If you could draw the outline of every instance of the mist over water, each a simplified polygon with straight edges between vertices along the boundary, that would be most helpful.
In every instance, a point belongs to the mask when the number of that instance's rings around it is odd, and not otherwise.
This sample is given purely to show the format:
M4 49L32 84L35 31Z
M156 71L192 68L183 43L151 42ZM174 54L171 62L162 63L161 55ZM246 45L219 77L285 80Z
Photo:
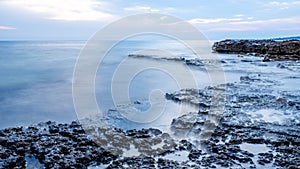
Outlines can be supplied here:
M85 42L75 41L61 41L57 42L53 41L11 41L7 42L3 40L0 44L0 90L0 128L19 125L28 125L30 124L48 120L55 120L63 122L67 122L76 118L72 101L72 78L73 68L76 61L76 58Z
M77 118L73 105L72 94L72 79L74 67L81 48L85 45L85 41L0 41L0 120L0 128L10 127L22 125L28 125L43 121L52 120L60 122L69 122ZM112 108L113 104L104 100L110 100L110 84L114 66L117 66L118 61L131 53L148 48L157 49L156 43L143 42L139 40L137 41L124 41L117 45L116 49L111 50L108 54L107 61L104 65L100 65L99 72L103 69L105 72L101 74L101 78L97 76L96 83L96 92L99 96L98 101L102 106L105 105L105 110ZM181 54L177 44L173 49ZM169 44L165 43L166 47L160 46L160 48L167 48Z
M77 57L85 43L85 41L3 41L0 44L0 128L31 124L51 120L61 122L69 122L77 118L73 105L72 94L72 76ZM120 62L130 54L142 54L149 50L161 50L169 52L176 58L195 58L194 54L183 45L173 40L164 40L147 41L137 40L122 41L109 51L100 65L95 79L97 102L100 108L106 112L114 108L111 95L111 84L114 71ZM278 62L263 63L257 57L239 58L234 55L222 55L220 58L224 61L222 64L225 74L226 82L229 83L239 82L241 76L249 75L250 76L258 75L265 80L258 82L265 85L269 83L273 93L286 92L299 92L297 86L299 86L299 62L286 62L280 67ZM149 93L152 89L159 88L164 92L172 92L180 90L176 82L168 75L162 72L155 70L151 70L140 73L133 79L129 89L130 98L133 104L136 101L143 103L139 105L133 105L139 110L144 111L149 108ZM167 105L166 113L154 124L158 126L162 124L169 125L172 119L179 115L175 112L178 108L178 104L169 101ZM190 66L196 80L200 89L210 85L210 82L204 67L198 66ZM154 60L159 64L163 62L170 64L183 64L182 62L169 60L159 55L158 56L152 55L150 58L144 57L132 59L144 60L146 65L148 60ZM127 121L123 121L119 122L111 121L112 125L126 129L146 127ZM186 106L185 111L196 111L195 108ZM203 60L209 66L214 64L207 60Z

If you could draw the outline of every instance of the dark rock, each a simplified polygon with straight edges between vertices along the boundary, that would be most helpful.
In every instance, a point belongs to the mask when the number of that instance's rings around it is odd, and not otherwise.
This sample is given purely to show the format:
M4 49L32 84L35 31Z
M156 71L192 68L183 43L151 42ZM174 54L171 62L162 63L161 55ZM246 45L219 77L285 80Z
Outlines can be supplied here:
M190 151L193 147L193 146L189 141L185 140L181 140L179 143L178 150L180 151L185 150L189 150Z
M251 55L264 57L262 61L270 61L274 60L278 61L287 60L299 60L300 58L300 41L298 40L277 41L271 40L224 40L219 42L215 42L212 47L213 51L221 53L237 53L242 54L247 53L251 53ZM247 62L249 60L242 60Z
M5 145L7 143L7 139L4 137L0 137L0 145Z
M191 161L194 161L198 159L202 153L202 151L200 150L194 150L190 151L190 152L188 156Z
M295 165L290 165L286 168L291 169L299 169L299 166Z
M256 144L260 144L264 143L264 139L262 138L251 138L247 139L242 140L248 143Z
M186 113L174 119L170 127L173 133L163 133L157 129L125 130L119 129L111 129L105 130L100 127L98 131L110 137L104 144L97 144L86 134L78 122L73 122L69 124L57 124L53 122L42 123L31 127L0 129L0 168L25 168L24 154L32 154L46 168L86 168L91 165L95 166L105 164L109 168L220 168L255 168L256 163L275 168L293 168L300 164L299 143L300 143L299 124L296 119L280 123L267 122L253 118L250 112L256 112L262 109L272 109L287 112L291 115L299 113L296 107L300 105L298 92L288 93L284 92L274 96L266 86L257 83L263 82L264 76L249 74L240 78L241 82L226 85L226 103L218 124L212 123L207 123L206 119L210 114L212 90L222 90L221 86L209 87L202 89L185 89L165 95L182 104L190 103L200 107L199 111ZM121 152L120 155L113 155L110 150L105 148L106 143L115 146L117 144L124 144L124 149L127 146L141 144L144 150L154 149L158 152L137 157L124 157ZM199 141L198 134L205 130L203 124L211 124L215 126L209 138ZM243 147L250 146L267 146L261 152L255 153ZM185 154L185 161L170 159L173 155L179 157ZM172 140L174 136L181 131L185 137ZM128 138L126 142L119 141L122 136ZM136 144L131 144L133 139L139 140ZM240 144L251 143L241 146Z
M134 101L134 104L141 104L141 102L139 101Z
M150 129L146 129L138 130L134 129L132 130L128 130L123 133L127 136L129 136L135 138L148 138L162 134L162 132L160 130L151 128ZM122 130L121 132L123 132Z
M49 133L54 134L54 133L58 133L59 132L59 128L56 126L49 126Z

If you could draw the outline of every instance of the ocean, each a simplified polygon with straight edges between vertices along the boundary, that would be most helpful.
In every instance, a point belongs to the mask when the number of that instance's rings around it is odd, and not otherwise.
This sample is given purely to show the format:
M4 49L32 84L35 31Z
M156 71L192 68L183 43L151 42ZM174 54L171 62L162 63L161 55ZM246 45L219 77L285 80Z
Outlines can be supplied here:
M68 122L77 118L74 110L72 100L72 75L77 56L85 42L75 41L0 41L0 79L0 92L1 90L0 99L1 104L0 109L0 128L31 124L47 120L55 120L63 122Z
M85 46L85 41L0 41L0 73L1 77L0 84L0 128L10 127L23 125L27 125L50 120L60 122L70 122L77 119L73 104L72 93L72 82L74 67L81 50ZM107 57L115 57L112 59L106 59L107 63L98 69L105 69L104 81L99 82L101 86L95 89L101 94L100 100L102 106L105 105L105 109L110 109L113 105L106 101L109 97L109 86L103 90L104 83L110 83L110 79L112 75L110 70L116 65L118 60L128 56L128 54L145 49L145 46L152 48L156 48L153 42L150 47L149 42L135 41L126 41L119 44L115 49L110 51ZM183 53L175 46L172 48L179 53ZM106 65L110 66L105 70ZM135 92L140 94L140 92Z
M205 52L199 56L184 45L174 40L139 40L131 39L118 43L109 50L101 61L91 65L98 65L95 74L84 74L78 78L73 77L74 70L78 70L78 58L82 58L82 49L86 46L86 41L0 41L0 125L2 140L4 154L12 149L20 154L10 153L0 161L0 168L15 159L24 159L24 163L20 164L29 168L44 168L50 163L45 158L57 166L57 157L67 157L58 163L62 166L76 165L83 156L93 160L84 164L88 168L105 168L112 164L129 166L133 164L146 165L152 163L158 165L184 166L188 168L208 164L218 168L225 164L234 168L248 168L253 166L257 168L269 168L286 165L288 159L291 164L297 164L297 141L299 137L300 111L300 61L283 61L263 62L261 57L256 57L252 55L222 54L211 53L210 49L198 49ZM114 160L109 153L105 153L108 159L107 163L102 164L102 155L92 150L100 148L120 156ZM73 96L74 89L79 86L83 89L91 89L96 98L86 97L89 90L81 90ZM86 76L92 78L91 84L95 86L95 90L80 80ZM78 119L86 134L81 133L81 128L74 123L70 123ZM91 109L93 99L99 109ZM84 65L80 71L84 72L91 67ZM271 154L271 161L262 163L261 159L268 159ZM17 128L4 129L24 125L22 131ZM92 139L101 146L95 147L94 142L86 141ZM224 153L234 158L223 159ZM96 162L95 155L99 155L101 162ZM62 152L62 147L67 147L68 153ZM151 158L135 158L148 156L152 152ZM47 121L54 121L54 123L42 123ZM22 149L26 153L20 156ZM8 145L15 144L18 148ZM63 126L59 123L69 123ZM223 98L225 102L222 108ZM131 162L137 160L136 164Z
M72 93L72 82L74 67L81 50L85 46L85 41L0 41L0 128L12 127L23 125L29 125L43 121L70 122L77 119L77 115L74 109ZM192 59L196 57L193 52L180 43L166 40L158 41L129 40L121 42L109 51L105 58L99 66L95 81L97 101L100 108L105 112L113 110L115 106L112 101L111 88L112 78L115 70L121 62L131 54L136 54L135 60L144 60L141 64L148 65L150 60L158 64L167 62L175 67L183 63L176 60L181 58ZM247 57L236 57L236 55L219 55L225 75L225 83L235 83L240 82L242 76L258 76L263 80L256 84L272 88L272 94L281 97L283 92L294 93L300 93L298 88L300 85L299 62L261 62L261 58L251 56ZM139 111L145 111L151 106L149 101L149 94L154 89L159 89L164 93L169 93L177 91L181 89L171 75L166 74L162 71L153 69L148 71L140 72L133 78L128 90L131 102L142 103L138 105L134 105ZM167 105L162 116L151 125L159 128L162 124L169 125L174 117L178 117L179 104L167 100ZM210 85L210 78L204 67L192 65L190 69L196 80L199 88L203 88ZM128 121L116 122L112 120L113 125L126 129L141 128L146 126ZM145 55L145 51L156 51L159 50L166 51L172 54L173 58L167 59L159 54ZM198 111L192 106L186 106L183 111ZM210 63L210 61L201 60L206 63ZM129 105L123 105L124 108ZM134 67L134 63L130 66ZM121 79L118 83L122 83Z

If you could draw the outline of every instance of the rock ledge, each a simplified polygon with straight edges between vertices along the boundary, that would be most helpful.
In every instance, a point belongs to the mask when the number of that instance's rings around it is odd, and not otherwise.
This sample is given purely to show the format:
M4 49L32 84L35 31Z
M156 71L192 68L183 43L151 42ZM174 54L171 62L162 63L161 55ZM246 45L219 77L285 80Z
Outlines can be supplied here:
M300 41L298 40L277 41L271 40L232 40L229 39L218 42L215 42L212 47L213 52L223 53L227 53L248 54L252 54L256 56L264 57L263 61L275 61L292 60L297 61L295 60L300 60Z

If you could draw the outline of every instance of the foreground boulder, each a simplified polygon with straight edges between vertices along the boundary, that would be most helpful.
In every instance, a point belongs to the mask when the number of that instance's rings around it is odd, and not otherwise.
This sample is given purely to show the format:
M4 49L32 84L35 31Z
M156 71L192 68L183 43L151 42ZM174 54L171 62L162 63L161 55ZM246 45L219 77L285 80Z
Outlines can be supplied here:
M299 60L300 58L300 41L298 40L277 41L271 40L222 40L224 41L216 42L214 43L212 48L214 52L223 53L230 53L245 54L250 53L256 55L254 56L259 56L264 57L263 61L269 61L274 60L278 61L285 60Z

